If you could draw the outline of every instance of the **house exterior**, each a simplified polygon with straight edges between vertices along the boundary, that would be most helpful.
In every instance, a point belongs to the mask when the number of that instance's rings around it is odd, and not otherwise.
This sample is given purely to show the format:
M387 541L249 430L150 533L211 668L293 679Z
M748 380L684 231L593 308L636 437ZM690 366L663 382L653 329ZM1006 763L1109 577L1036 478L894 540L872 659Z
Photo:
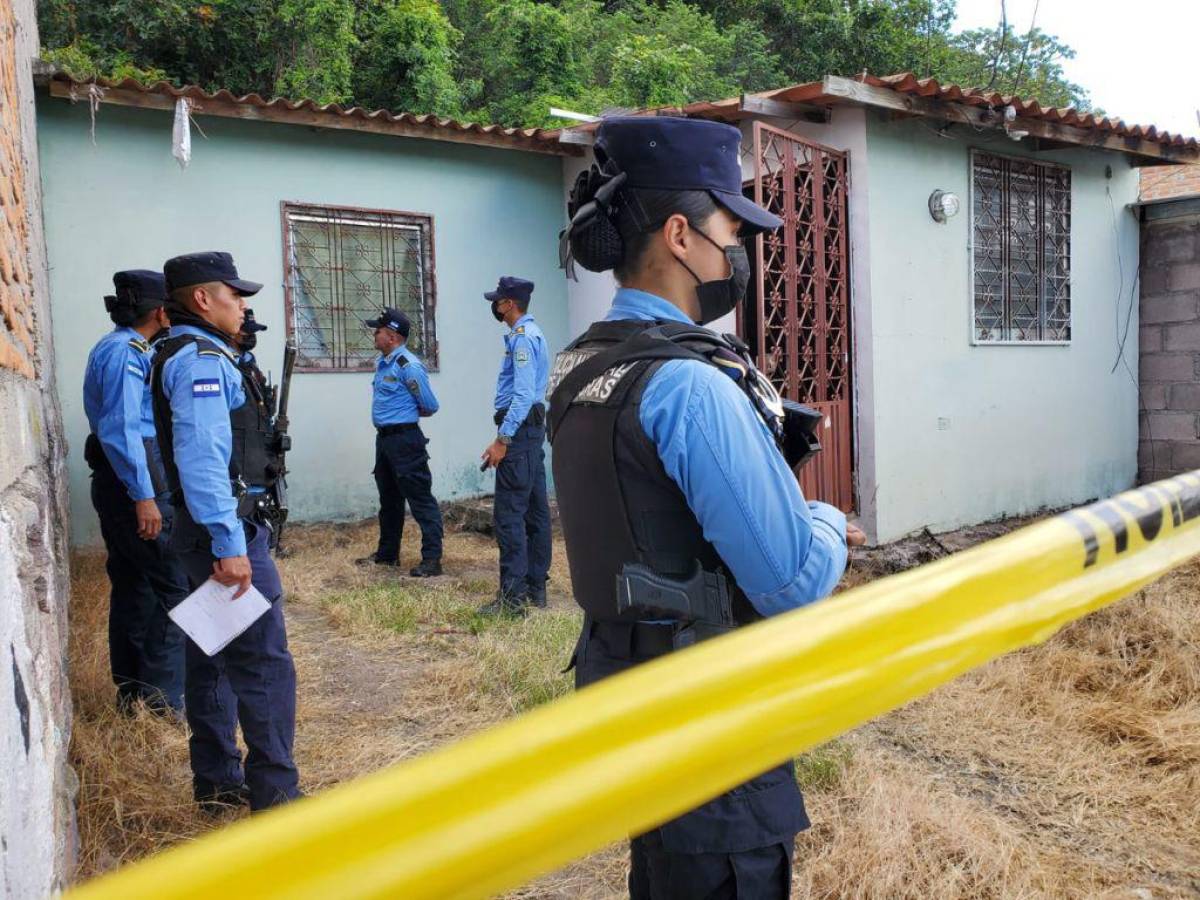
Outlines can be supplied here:
M91 106L88 86L52 79L39 95L38 122L59 387L67 433L73 537L77 544L98 543L98 524L89 499L89 471L81 452L88 429L80 391L88 351L111 326L102 303L116 269L160 267L169 256L206 249L229 250L243 275L267 285L251 302L259 321L268 325L255 352L263 369L279 379L285 338L298 343L300 354L291 392L292 452L288 455L291 513L297 520L361 518L377 510L370 403L375 351L363 322L385 305L405 308L415 323L412 341L429 365L442 410L425 422L436 496L442 500L490 491L493 475L479 472L479 455L494 435L492 400L504 334L481 295L503 274L519 274L537 283L532 310L555 349L567 341L566 287L557 266L555 236L562 225L561 158L578 150L542 132L466 126L444 120L290 103L126 83L102 83ZM181 96L194 105L193 157L185 170L171 157L173 112Z
M1141 401L1139 447L1139 482L1150 482L1200 468L1200 164L1144 169L1141 185L1141 252L1139 328Z
M1131 486L1138 470L1138 341L1126 339L1139 264L1138 175L1140 167L1200 160L1195 140L908 76L837 78L662 112L730 121L742 129L745 190L785 218L785 227L753 247L757 270L747 302L718 327L741 334L782 393L825 412L824 452L800 474L806 493L855 513L875 541L1088 501ZM350 338L355 321L399 292L411 305L444 409L428 423L436 493L442 500L489 490L476 458L492 432L489 403L501 339L479 295L501 273L520 273L538 282L534 310L554 351L604 313L614 288L611 276L582 272L568 283L557 268L556 236L564 224L564 195L589 159L594 123L554 132L483 128L438 120L154 86L102 83L100 92L59 79L50 82L38 110L62 406L73 448L87 433L77 392L88 347L107 326L100 298L114 269L157 265L169 255L209 247L229 249L246 275L269 285L253 304L265 332L260 359L275 371L285 336L300 343L302 365L293 384L292 506L297 519L357 518L375 511L368 401L370 353ZM170 115L181 95L191 100L202 133L185 172L169 157ZM75 540L95 540L85 467L77 452L70 455Z
M1198 159L1196 141L1022 101L904 76L868 78L829 78L768 93L688 106L675 112L736 123L742 130L746 186L786 219L779 235L758 241L759 288L723 330L740 332L758 352L759 364L787 395L827 411L824 460L800 475L807 492L855 512L874 541L885 542L924 527L938 530L1082 502L1131 487L1137 474L1138 347L1127 331L1139 263L1138 172L1142 165ZM602 310L613 287L608 276L584 276L571 290L571 332L577 332ZM948 193L958 199L958 213L934 218L930 204ZM584 161L567 160L568 184Z

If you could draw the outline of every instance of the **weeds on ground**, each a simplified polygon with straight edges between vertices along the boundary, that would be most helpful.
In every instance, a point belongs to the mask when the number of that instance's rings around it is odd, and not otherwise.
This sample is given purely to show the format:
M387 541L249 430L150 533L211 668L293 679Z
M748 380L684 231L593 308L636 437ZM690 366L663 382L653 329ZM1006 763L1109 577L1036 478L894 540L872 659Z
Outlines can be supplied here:
M796 780L803 791L813 791L828 792L838 787L853 759L853 751L847 743L840 739L835 739L812 749L795 759Z

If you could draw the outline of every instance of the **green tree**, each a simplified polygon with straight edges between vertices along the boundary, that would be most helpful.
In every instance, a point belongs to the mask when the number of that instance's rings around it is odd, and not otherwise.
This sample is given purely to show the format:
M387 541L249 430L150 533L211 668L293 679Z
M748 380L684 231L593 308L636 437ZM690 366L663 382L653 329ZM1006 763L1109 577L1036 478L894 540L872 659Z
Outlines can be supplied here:
M352 89L355 103L368 108L383 108L458 117L463 112L464 90L456 78L457 47L463 36L450 22L436 0L398 0L370 11L373 18L356 53Z
M351 99L352 58L359 42L354 29L355 11L353 0L284 0L279 5L279 21L284 30L282 41L282 65L273 85L275 93L280 96L310 98L319 103L344 103Z
M1081 109L1090 109L1090 96L1082 87L1069 81L1063 72L1062 61L1074 58L1075 52L1056 38L1037 29L1023 35L1015 33L1010 25L1005 32L999 28L970 30L954 36L944 69L945 77L958 83L984 88L989 86L1001 93L1036 99L1044 106L1074 106Z

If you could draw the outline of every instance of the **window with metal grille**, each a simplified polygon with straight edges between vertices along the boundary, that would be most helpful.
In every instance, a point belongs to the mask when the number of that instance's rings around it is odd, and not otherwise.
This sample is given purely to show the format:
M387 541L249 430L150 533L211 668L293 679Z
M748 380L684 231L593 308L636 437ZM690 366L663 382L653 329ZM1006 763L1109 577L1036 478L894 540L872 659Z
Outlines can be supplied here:
M285 291L288 333L298 348L297 368L307 371L372 371L377 357L372 332L364 322L377 316L386 306L402 310L413 323L407 343L432 370L438 366L435 326L435 292L432 217L416 213L283 203Z
M972 261L974 337L977 343L1066 343L1071 337L1070 251L1071 195L1071 172L1061 166L973 151L972 156Z

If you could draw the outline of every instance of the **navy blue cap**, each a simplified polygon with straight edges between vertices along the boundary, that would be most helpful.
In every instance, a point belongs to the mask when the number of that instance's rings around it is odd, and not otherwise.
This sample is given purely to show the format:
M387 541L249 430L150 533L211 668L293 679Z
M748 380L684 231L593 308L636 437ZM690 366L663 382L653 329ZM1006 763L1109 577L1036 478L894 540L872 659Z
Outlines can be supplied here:
M168 291L173 291L179 288L213 282L223 282L241 295L250 296L260 291L263 285L255 282L240 279L231 254L218 251L212 251L178 256L167 260L163 268Z
M495 302L502 299L511 299L524 304L528 304L535 286L533 282L519 277L506 275L500 278L497 287L494 291L486 292L482 295L490 302Z
M164 277L161 272L149 270L125 270L114 273L112 278L117 299L125 305L134 306L141 313L165 304L168 296Z
M365 325L372 329L387 327L405 338L409 337L411 326L410 321L406 314L399 310L392 308L385 308L377 319L366 320Z
M743 234L777 229L783 224L781 219L744 196L740 148L741 132L732 125L706 120L659 116L605 118L598 129L594 147L595 158L602 168L609 160L626 175L626 187L663 190L705 190L718 203L744 223Z
M255 316L253 309L247 307L244 310L244 318L240 329L240 333L251 334L268 330L268 326L257 322Z

